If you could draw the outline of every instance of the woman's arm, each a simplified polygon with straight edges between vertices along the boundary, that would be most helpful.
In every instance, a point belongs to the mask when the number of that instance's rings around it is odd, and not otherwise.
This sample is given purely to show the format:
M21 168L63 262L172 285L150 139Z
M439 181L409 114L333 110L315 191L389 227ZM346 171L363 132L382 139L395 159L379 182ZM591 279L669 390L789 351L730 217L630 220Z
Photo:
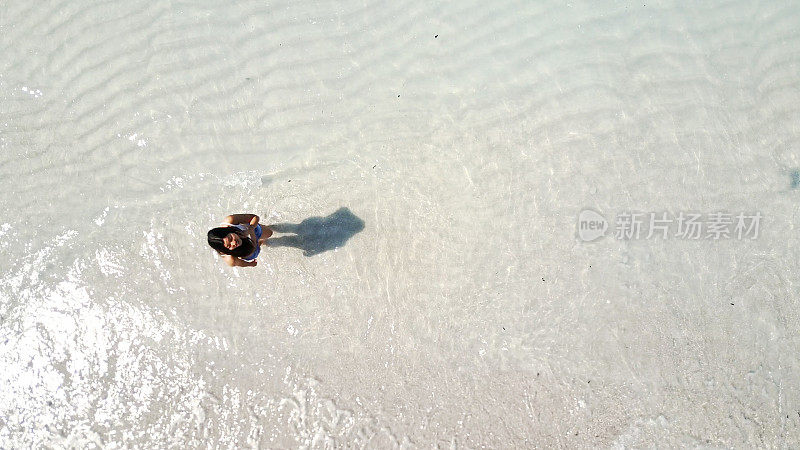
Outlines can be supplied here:
M233 224L248 224L254 227L259 221L259 216L252 214L234 214L226 217L223 222Z
M248 262L234 256L230 255L221 255L227 264L232 267L236 266L239 267L250 267L258 265L256 260Z

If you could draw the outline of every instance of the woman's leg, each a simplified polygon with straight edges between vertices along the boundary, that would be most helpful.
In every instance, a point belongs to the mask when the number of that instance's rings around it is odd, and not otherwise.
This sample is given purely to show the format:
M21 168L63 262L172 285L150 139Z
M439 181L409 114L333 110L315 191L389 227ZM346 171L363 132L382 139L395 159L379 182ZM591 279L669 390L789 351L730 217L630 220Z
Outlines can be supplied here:
M273 232L270 228L266 226L262 226L262 235L259 239L258 241L258 245L260 245L264 244L269 237L273 234Z

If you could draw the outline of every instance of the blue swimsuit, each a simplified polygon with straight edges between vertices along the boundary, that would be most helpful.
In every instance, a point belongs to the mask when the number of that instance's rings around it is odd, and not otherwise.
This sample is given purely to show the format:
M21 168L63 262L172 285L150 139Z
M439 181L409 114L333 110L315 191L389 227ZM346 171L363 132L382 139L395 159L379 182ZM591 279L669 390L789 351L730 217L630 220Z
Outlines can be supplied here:
M255 246L255 251L250 255L246 257L242 257L241 259L248 262L252 262L256 259L260 252L260 247L256 241L253 245ZM262 229L259 223L254 230L257 240L262 236ZM247 230L247 226L240 224L225 224L228 226L235 227L243 231Z

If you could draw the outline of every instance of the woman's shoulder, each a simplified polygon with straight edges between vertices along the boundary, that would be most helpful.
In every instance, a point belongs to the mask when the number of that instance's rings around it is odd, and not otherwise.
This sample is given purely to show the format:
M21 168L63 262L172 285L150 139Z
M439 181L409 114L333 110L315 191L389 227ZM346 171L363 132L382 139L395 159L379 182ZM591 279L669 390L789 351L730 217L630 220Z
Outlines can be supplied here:
M233 224L225 222L224 222L219 225L222 227L233 227L243 231L247 229L244 225L240 224Z

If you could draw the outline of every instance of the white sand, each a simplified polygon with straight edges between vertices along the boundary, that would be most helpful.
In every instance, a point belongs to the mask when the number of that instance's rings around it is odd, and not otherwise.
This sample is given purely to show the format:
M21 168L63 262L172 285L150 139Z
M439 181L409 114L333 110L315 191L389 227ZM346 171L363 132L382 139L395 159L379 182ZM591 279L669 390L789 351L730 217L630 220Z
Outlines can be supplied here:
M791 174L800 167L800 34L800 7L796 1L635 3L447 2L188 2L54 0L0 2L0 250L0 447L186 448L191 447L650 447L800 447L800 309L798 303L798 193ZM205 231L231 212L257 212L265 223L292 222L332 213L344 206L364 222L364 229L339 248L308 257L294 247L265 248L255 269L224 267L205 242ZM612 216L619 211L759 211L765 218L757 240L577 240L575 219L585 206Z

